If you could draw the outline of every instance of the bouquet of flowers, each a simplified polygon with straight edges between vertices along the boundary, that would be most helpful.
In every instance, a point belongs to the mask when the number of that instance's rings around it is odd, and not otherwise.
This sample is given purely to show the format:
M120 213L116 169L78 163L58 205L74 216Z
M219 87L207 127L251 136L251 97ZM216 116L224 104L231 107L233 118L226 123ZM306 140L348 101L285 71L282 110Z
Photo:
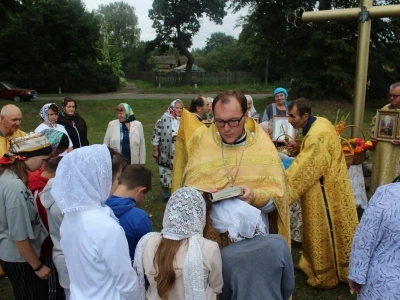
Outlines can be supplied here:
M346 125L346 121L349 115L348 113L345 117L341 117L339 121L338 119L339 109L336 116L335 125L336 133L340 136L346 128L353 127L358 128L361 132L363 137L353 138L347 139L347 143L342 143L342 149L345 153L354 152L354 155L352 164L354 165L361 164L367 157L367 151L373 151L375 148L376 142L366 140L364 132L358 127L354 125ZM349 149L350 146L353 149Z
M360 153L363 151L372 151L376 148L375 147L376 142L368 141L366 141L362 138L351 138L353 139L348 139L348 141L352 147L355 154L356 153ZM345 147L349 147L344 145L343 150L350 150L348 149L344 149Z

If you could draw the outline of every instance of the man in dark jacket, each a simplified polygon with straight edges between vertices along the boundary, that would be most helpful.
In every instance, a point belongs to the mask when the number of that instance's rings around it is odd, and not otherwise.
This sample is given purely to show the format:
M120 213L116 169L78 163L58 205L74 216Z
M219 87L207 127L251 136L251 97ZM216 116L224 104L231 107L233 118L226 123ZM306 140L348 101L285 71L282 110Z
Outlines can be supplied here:
M136 246L141 237L148 233L153 231L152 224L150 217L146 212L136 206L145 198L145 194L151 189L151 183L152 171L141 165L128 165L118 179L118 187L110 198L105 202L113 211L124 231L128 242L131 260L133 260L135 252Z

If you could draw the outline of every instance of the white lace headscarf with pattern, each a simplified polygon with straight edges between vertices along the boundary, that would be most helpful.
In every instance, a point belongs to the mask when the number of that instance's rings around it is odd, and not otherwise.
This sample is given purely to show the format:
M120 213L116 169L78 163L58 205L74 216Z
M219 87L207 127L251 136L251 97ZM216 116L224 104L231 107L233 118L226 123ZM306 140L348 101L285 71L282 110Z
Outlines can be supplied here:
M58 109L57 105L54 103L50 103L43 105L43 106L40 110L39 114L41 118L45 121L48 126L52 128L55 127L56 127L56 123L51 123L49 119L49 110L51 105L55 105L57 108Z
M189 244L187 253L185 257L183 269L183 277L185 292L185 300L205 300L204 284L203 265L202 253L198 239L203 235L206 219L206 207L205 202L201 194L195 189L188 187L184 187L179 189L169 198L164 215L162 234L163 238L179 241L184 239L188 239ZM136 249L134 261L134 267L138 275L140 284L142 288L141 299L146 299L144 285L144 271L142 259L144 249L149 238L154 233L149 233L142 238L139 242Z
M63 214L66 213L92 209L100 207L108 198L111 190L112 178L112 164L110 152L106 145L93 145L76 149L67 155L63 157L58 166L51 191L52 196Z
M220 233L229 232L229 237L232 241L237 242L246 238L250 239L257 235L266 235L267 233L266 226L262 218L261 211L257 208L237 198L231 198L213 204L212 208L211 217L213 223L213 227Z

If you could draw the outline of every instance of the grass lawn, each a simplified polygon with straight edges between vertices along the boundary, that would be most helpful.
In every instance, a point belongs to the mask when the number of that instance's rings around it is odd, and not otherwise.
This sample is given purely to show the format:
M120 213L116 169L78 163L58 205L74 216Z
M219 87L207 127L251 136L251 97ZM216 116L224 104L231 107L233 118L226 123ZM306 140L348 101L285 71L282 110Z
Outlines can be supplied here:
M158 169L152 156L151 138L155 123L161 116L173 99L169 100L164 99L160 100L133 99L124 101L131 105L137 119L142 122L146 141L147 160L146 164L153 172L153 189L140 206L151 215L155 230L160 231L165 205L163 201L162 192L158 178ZM98 143L102 143L107 126L109 121L116 119L115 107L122 100L105 100L101 101L91 100L78 100L78 111L82 117L86 120L89 131L89 140L91 144ZM296 289L292 299L296 300L301 299L340 299L344 300L349 299L356 299L355 296L350 295L347 284L341 284L337 288L330 290L320 290L314 289L306 285L306 276L301 272L295 270L296 285ZM17 105L21 108L23 115L23 119L21 129L25 131L30 131L37 127L41 122L39 115L39 111L42 105L51 101L35 101L31 102L20 103ZM334 122L338 109L340 109L340 115L345 115L352 110L352 104L344 102L321 101L313 103L313 114L326 117ZM3 300L9 300L13 299L11 285L7 278L4 277L0 279L0 298ZM376 107L366 109L364 119L364 131L367 132L369 123L375 113ZM262 114L266 104L272 102L272 98L266 99L255 99L254 103L257 111ZM292 251L295 263L297 263L301 247L297 246L293 246ZM185 105L189 105L191 99L181 99ZM11 102L6 101L1 101L0 107ZM207 92L213 92L208 89Z

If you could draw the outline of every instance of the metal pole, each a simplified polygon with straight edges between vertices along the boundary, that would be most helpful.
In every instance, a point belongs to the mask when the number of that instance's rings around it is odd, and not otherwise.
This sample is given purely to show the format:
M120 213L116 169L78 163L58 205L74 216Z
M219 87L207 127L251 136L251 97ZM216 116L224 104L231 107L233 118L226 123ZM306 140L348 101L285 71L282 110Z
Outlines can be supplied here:
M359 128L363 128L363 121L365 106L365 100L368 68L369 54L370 42L371 20L367 19L368 20L360 20L359 27L359 34L357 50L356 74L355 79L354 99L353 114L353 124L359 127ZM360 4L361 8L365 10L369 11L372 6L373 0L362 0ZM352 131L352 136L355 136L356 133L354 127Z
M304 22L308 22L329 21L346 20L357 19L360 12L360 8L346 8L348 9L327 10L304 12L301 17Z
M370 17L373 18L381 18L392 17L396 17L400 16L400 5L385 5L381 6L374 6L370 8Z

